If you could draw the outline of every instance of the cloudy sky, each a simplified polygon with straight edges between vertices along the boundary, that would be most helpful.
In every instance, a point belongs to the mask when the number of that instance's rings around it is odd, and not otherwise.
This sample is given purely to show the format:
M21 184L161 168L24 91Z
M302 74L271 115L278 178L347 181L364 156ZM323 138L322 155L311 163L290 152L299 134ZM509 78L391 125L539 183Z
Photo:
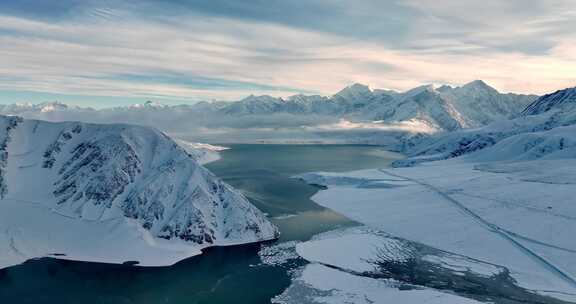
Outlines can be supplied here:
M186 103L201 100L235 100L250 94L267 94L278 96L297 94L332 94L347 85L358 81L376 88L404 90L418 85L430 83L458 85L475 79L482 79L504 92L542 93L576 85L576 2L572 0L324 0L76 0L20 0L0 2L0 103L58 101L81 105L104 107L154 100L166 103Z

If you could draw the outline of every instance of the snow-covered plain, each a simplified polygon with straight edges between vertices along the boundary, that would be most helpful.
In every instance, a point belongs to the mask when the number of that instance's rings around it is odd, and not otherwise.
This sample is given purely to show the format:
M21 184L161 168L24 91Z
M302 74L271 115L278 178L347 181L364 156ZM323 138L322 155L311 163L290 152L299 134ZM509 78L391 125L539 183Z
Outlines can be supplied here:
M53 123L0 115L0 268L17 264L29 259L47 256L76 260L112 263L127 262L145 266L170 265L184 258L199 254L203 248L218 245L230 245L268 240L277 237L277 230L258 209L251 205L244 196L220 180L199 164L199 154L190 154L163 133L149 128L118 124L100 125L75 122Z
M511 173L498 173L476 170L473 164L457 161L447 161L427 164L417 167L380 170L376 169L352 173L358 178L358 184L349 183L350 176L342 173L342 178L348 180L348 185L322 183L329 188L312 197L318 203L342 213L355 220L402 238L416 241L438 248L508 268L521 287L564 296L573 295L576 300L576 266L573 262L576 258L576 243L572 234L576 230L575 209L572 198L574 194L574 184L541 182L532 177L531 181L525 181L522 175ZM322 173L302 176L318 185ZM365 187L369 178L378 183L382 187ZM566 161L557 161L556 166L566 166ZM332 172L327 180L338 180Z

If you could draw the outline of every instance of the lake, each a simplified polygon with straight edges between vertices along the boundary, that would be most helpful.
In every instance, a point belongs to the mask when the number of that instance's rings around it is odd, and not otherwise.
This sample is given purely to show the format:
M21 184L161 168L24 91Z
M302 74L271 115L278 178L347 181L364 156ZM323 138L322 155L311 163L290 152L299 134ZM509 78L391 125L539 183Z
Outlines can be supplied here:
M300 265L284 266L262 265L258 254L262 244L250 244L238 246L208 248L203 255L190 258L170 267L147 268L49 259L32 260L20 265L0 270L0 298L3 303L80 303L84 304L99 303L176 303L180 304L209 303L270 303L270 299L284 290L290 283L289 270ZM353 145L264 145L236 144L221 153L222 159L207 165L210 170L230 184L240 190L279 227L282 234L277 242L309 240L315 234L342 227L352 226L356 223L330 210L317 205L310 199L319 189L292 178L296 174L314 171L331 171L338 172L387 166L400 156L375 146Z

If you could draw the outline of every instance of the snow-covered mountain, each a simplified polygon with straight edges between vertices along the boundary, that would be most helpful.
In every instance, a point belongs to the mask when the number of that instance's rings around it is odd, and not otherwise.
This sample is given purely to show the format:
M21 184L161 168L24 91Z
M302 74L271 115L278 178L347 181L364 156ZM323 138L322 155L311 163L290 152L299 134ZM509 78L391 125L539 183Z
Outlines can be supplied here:
M47 113L59 111L65 111L88 110L92 110L89 108L83 108L72 106L59 102L55 101L56 102L46 102L37 104L27 103L18 103L6 105L0 105L0 111L5 114L16 115L24 113L32 113L34 112Z
M422 86L394 96L393 101L376 108L372 108L365 115L372 114L371 118L378 120L391 121L403 121L413 119L425 121L441 130L452 131L458 129L482 126L491 122L514 117L518 115L520 110L534 100L536 96L530 95L502 94L482 81L477 80L460 87L442 86L438 88L430 85Z
M431 85L422 86L402 93L386 90L372 90L365 85L355 84L347 87L330 97L297 95L285 99L268 96L252 96L231 104L220 109L223 113L235 115L255 115L280 113L303 114L331 115L354 120L372 120L388 122L397 122L413 120L419 120L435 126L440 130L454 130L464 128L481 126L497 120L507 119L517 116L521 110L537 98L532 95L502 94L481 80L477 80L460 87L444 86L437 88Z
M141 265L165 265L198 253L203 247L253 242L271 239L277 236L277 229L244 196L217 178L197 162L195 157L161 132L149 128L120 124L102 125L73 122L53 123L10 116L0 116L0 253L0 267L18 263L26 259L58 253L65 258L116 263L138 260ZM97 251L92 251L96 245L79 245L79 238L99 245ZM61 224L66 221L71 222L66 226Z
M574 142L576 138L576 89L572 88L555 92L541 97L525 108L520 116L514 119L494 122L483 127L442 134L426 138L420 137L406 140L404 147L410 158L397 162L399 166L412 165L416 163L443 159L447 159L469 154L482 150L486 150L469 156L489 159L516 160L545 159L562 157L573 158L576 153Z
M575 107L576 101L576 87L557 91L553 93L545 95L541 97L525 109L522 113L524 115L534 115L543 113L552 109L559 109L565 106L568 108Z
M312 133L309 127L303 132L302 127L316 126L330 124L336 125L342 120L353 122L377 122L377 125L394 125L404 122L420 125L438 131L452 131L465 128L482 126L495 121L517 117L521 110L538 97L531 95L502 94L482 81L474 81L460 87L443 86L438 88L431 85L423 86L404 92L397 92L389 90L373 90L363 84L354 84L343 89L332 96L306 95L296 95L285 98L280 98L269 96L250 96L235 102L202 102L192 105L167 106L151 102L131 106L96 110L89 108L70 107L57 103L34 105L27 104L13 105L0 105L0 113L10 115L18 115L29 118L57 121L77 120L101 123L124 122L149 125L171 133L197 134L210 132L211 136L237 130L267 128L278 134L279 128L293 135ZM220 139L220 142L229 142L239 134L231 134L228 138ZM351 142L360 135L356 133L352 136L348 136ZM321 140L325 132L312 139L316 141ZM340 141L348 135L339 136ZM331 136L338 130L331 130ZM257 141L263 138L253 138ZM297 136L294 140L302 139ZM367 137L364 142L371 140Z

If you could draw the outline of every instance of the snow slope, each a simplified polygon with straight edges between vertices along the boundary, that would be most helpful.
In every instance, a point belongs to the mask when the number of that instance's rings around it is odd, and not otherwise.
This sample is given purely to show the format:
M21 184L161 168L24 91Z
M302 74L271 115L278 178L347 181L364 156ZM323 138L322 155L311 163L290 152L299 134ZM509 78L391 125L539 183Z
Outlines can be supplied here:
M568 107L573 107L576 102L576 88L567 88L569 89L560 90L550 94L541 97L525 109L521 114L528 115L534 115L543 113L555 108L557 109L565 106Z
M56 253L63 258L69 259L117 263L136 260L142 265L169 265L185 257L199 254L201 249L209 246L236 244L272 239L278 234L276 228L238 192L218 179L199 164L194 157L165 135L149 128L126 125L98 125L75 122L55 123L0 116L0 253L0 267L9 266L30 258L46 256Z
M216 161L221 159L219 152L229 149L221 146L212 145L208 144L191 142L179 139L175 139L175 142L179 145L200 164L204 165L208 163Z
M514 119L498 121L479 128L462 130L456 132L442 133L433 136L408 139L404 142L404 150L409 157L407 160L397 162L395 166L410 166L422 162L446 159L467 155L481 159L522 160L545 158L574 158L573 142L575 138L573 130L576 125L576 102L569 102L568 92L575 89L568 89L544 96L527 107L520 116ZM477 154L472 153L481 150L487 150Z

